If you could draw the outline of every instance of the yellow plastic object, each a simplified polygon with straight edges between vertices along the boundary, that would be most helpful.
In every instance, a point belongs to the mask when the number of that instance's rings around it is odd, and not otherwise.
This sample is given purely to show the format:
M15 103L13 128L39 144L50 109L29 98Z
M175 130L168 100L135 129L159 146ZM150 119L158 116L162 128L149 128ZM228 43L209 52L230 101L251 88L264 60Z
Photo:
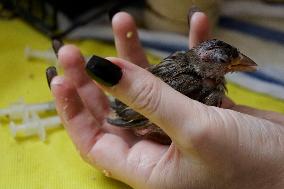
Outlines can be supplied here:
M8 128L8 120L3 118L0 121L5 123L0 128L0 188L11 189L31 189L35 188L56 189L68 188L69 189L92 189L96 188L101 189L127 189L129 187L117 181L108 178L94 168L90 166L82 160L63 128L50 131L45 142L41 142L37 137L15 139L12 137ZM47 50L51 47L50 42L47 38L19 20L6 21L0 20L0 86L1 90L0 95L0 108L3 108L23 97L27 103L38 103L52 100L52 98L45 79L45 70L48 62L36 60L27 60L24 55L24 50L26 46L39 50ZM248 90L239 87L235 85L229 84L229 96L238 102L260 108L272 110L284 113L284 102L270 97L254 93ZM76 43L85 55L90 55L94 53L101 56L112 56L116 55L114 47L103 43L91 41L85 41ZM151 61L155 62L159 61L154 57L150 57Z
M267 95L253 92L248 89L244 88L233 83L228 83L227 87L228 89L228 96L232 99L238 104L240 104L245 105L264 110L268 110L277 112L282 113L284 114L284 100L279 99L271 97Z

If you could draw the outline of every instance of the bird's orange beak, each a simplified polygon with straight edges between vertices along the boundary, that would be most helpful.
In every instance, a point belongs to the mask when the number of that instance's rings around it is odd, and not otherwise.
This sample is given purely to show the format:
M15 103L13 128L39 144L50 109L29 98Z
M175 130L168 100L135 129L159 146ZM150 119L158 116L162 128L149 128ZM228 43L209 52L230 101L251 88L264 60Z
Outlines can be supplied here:
M244 55L241 52L239 56L240 57L238 57L232 61L230 65L228 67L229 72L242 71L247 72L256 71L257 69L257 64L252 60L248 57Z

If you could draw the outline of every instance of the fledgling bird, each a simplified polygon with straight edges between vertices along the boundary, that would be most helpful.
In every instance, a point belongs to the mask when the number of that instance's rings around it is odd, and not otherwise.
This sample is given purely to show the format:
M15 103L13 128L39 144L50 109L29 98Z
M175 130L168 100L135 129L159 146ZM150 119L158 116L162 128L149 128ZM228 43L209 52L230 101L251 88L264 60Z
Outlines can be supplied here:
M160 64L150 66L147 70L164 81L166 83L176 90L190 98L207 105L220 107L226 91L226 82L224 76L227 72L244 71L255 71L257 64L249 58L241 53L240 53L238 49L222 41L215 39L204 42L186 52L180 51L174 53L162 60ZM149 139L151 139L163 144L170 144L171 140L161 129L151 122L145 117L132 109L117 99L110 102L116 118L108 118L108 123L112 124L112 125L133 130L136 135Z

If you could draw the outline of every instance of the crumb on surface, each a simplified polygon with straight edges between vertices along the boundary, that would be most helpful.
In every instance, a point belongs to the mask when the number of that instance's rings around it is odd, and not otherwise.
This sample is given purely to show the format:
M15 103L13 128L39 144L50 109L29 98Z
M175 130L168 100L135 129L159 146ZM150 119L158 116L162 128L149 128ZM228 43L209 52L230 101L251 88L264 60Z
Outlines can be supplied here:
M66 110L68 107L67 103L65 106L64 104L63 110Z
M111 172L107 171L108 170L103 170L103 174L107 177L110 177L111 176Z
M132 31L128 31L126 34L126 38L130 39L133 35L133 32Z

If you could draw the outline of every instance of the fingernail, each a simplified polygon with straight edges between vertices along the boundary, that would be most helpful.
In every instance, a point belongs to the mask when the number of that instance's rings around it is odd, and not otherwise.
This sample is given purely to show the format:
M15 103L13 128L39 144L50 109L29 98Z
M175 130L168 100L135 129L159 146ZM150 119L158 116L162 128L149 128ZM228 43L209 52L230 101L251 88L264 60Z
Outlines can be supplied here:
M86 63L85 68L90 77L92 78L99 83L100 83L106 86L113 86L117 84L121 78L122 77L122 73L121 68L114 64L110 61L106 59L93 55L90 60Z
M109 10L108 13L109 20L111 23L113 16L117 13L121 11L117 8L113 8Z
M58 75L56 68L53 66L51 66L47 68L46 71L46 76L49 88L51 89L50 85L53 78Z
M193 6L189 9L187 17L188 19L188 26L190 26L191 17L192 17L194 13L199 12L201 12L201 9L194 5L195 6Z
M56 55L56 57L58 57L58 53L59 49L65 44L59 39L53 39L52 42L52 47Z

